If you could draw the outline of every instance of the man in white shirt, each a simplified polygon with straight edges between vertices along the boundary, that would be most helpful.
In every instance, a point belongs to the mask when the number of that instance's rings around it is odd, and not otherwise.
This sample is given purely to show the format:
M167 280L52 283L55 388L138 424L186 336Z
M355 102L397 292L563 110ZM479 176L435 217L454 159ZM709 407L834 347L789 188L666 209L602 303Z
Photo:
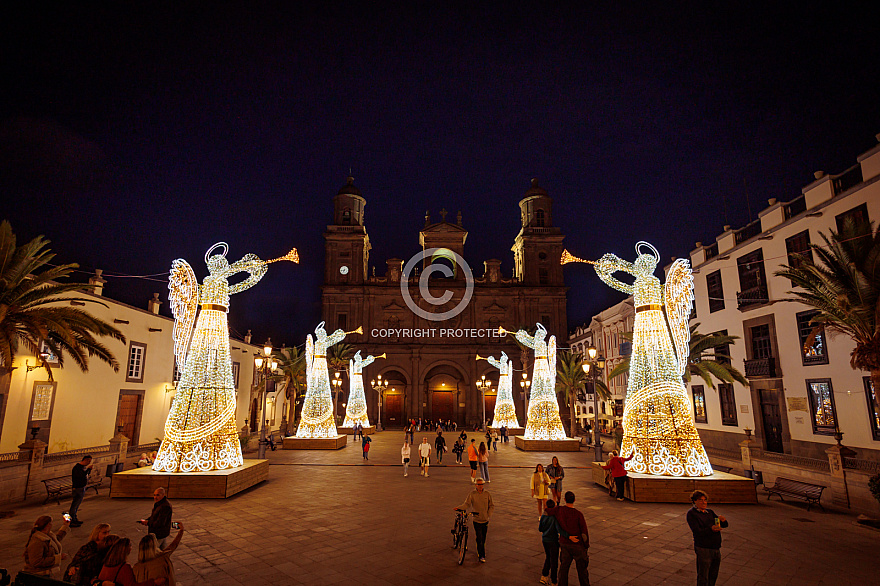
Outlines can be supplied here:
M422 442L419 446L418 450L420 458L420 465L422 469L421 475L428 477L429 458L431 450L431 446L428 442L428 438L424 437Z

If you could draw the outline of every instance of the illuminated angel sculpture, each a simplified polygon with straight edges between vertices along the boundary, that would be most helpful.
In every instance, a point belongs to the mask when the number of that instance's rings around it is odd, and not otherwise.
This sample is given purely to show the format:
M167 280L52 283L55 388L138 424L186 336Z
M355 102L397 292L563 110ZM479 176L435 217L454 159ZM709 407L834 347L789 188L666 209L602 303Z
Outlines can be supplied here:
M623 419L624 434L620 454L636 454L625 466L631 471L656 475L687 476L693 477L711 475L713 471L694 424L691 406L682 380L689 354L689 318L693 301L693 278L688 260L678 259L671 265L664 288L653 274L660 258L656 249L645 241L636 245L637 258L633 264L607 253L594 265L598 276L607 284L634 297L635 317L627 394ZM628 273L636 277L632 286L617 279L611 275L619 271Z
M326 357L328 348L342 341L348 333L340 329L328 336L323 326L325 322L320 322L315 331L315 340L310 333L306 340L306 376L307 388L301 418L301 422L296 433L297 438L336 438L338 434L334 418L332 397Z
M511 428L520 428L515 411L512 394L512 376L513 364L508 358L505 352L502 352L501 359L497 360L491 356L487 357L486 360L500 371L499 378L498 392L497 394L492 427L497 428L504 426Z
M205 255L209 275L200 286L190 265L183 259L173 260L169 283L169 299L175 320L173 331L175 360L181 374L172 406L165 425L164 438L153 466L153 470L165 472L190 472L219 470L237 467L243 463L235 420L236 400L230 355L227 315L230 295L246 290L257 283L266 274L268 262L250 253L230 266L226 258L228 244L221 242L211 247ZM250 273L245 280L230 286L227 279L240 272ZM297 251L293 250L280 259L298 262ZM219 254L211 254L218 249L223 249Z
M556 375L556 337L552 336L545 342L547 331L542 324L538 323L535 335L531 337L524 329L516 332L515 337L521 344L534 349L535 353L531 390L524 439L547 439L558 440L567 438L559 413L555 389ZM502 327L501 333L508 333Z
M359 423L364 427L369 427L369 422L366 401L364 391L362 369L375 361L376 356L368 356L362 359L358 350L353 359L349 361L349 385L350 389L346 409L346 415L342 426L348 428L353 428ZM384 354L379 357L384 359Z

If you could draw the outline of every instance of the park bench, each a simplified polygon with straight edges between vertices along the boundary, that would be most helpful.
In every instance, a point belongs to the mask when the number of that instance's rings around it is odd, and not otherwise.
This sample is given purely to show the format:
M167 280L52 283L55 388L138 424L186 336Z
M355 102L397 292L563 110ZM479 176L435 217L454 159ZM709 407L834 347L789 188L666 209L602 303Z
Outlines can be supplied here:
M824 511L820 501L821 496L826 486L814 484L782 477L777 477L774 485L762 487L768 494L768 499L774 494L778 495L783 502L784 500L783 495L805 500L808 504L807 511L813 504L817 504Z
M46 488L47 494L44 504L53 499L60 505L60 497L64 494L72 491L72 479L70 475L67 476L42 480ZM85 488L91 488L95 490L96 496L104 478L100 477L96 479L90 478Z

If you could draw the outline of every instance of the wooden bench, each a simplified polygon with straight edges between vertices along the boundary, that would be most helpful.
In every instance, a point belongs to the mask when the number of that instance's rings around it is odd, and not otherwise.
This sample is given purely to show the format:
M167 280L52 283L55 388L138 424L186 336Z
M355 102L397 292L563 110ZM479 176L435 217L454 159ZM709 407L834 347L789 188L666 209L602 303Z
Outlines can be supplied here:
M47 492L47 496L43 504L45 504L50 500L54 499L60 506L60 497L64 494L72 491L72 478L68 474L67 476L43 480ZM95 479L90 478L85 487L86 489L91 488L95 490L96 496L98 493L98 488L102 485L103 477Z
M817 504L824 511L820 501L822 493L827 487L826 486L814 484L782 477L777 477L774 485L762 487L768 494L768 499L774 494L780 497L780 500L784 501L783 495L798 498L804 500L808 503L808 512L813 504Z

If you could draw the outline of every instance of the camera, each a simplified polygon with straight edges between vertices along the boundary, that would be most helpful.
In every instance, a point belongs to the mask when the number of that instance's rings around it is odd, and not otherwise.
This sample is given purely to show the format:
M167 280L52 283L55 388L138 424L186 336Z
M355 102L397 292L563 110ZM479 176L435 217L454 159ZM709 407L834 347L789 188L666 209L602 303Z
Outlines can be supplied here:
M171 528L174 529L179 529L179 523L177 522L172 522L171 524Z
M71 520L71 517L69 513L65 513L62 516L66 522Z

